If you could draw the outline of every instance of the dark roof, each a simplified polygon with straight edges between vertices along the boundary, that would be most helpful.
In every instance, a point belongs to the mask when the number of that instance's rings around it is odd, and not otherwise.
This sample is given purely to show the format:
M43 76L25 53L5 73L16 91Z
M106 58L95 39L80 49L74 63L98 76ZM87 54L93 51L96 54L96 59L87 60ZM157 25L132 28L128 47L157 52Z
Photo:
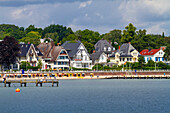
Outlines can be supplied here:
M35 49L38 53L37 52L38 56L43 56L43 55L39 49L38 50L37 46L34 45Z
M64 48L67 52L69 56L70 57L72 57L77 53L78 49L79 45L80 47L81 41L76 41L76 43L72 43L69 41L67 41L61 45L63 48L64 46Z
M31 44L19 44L20 48L20 52L21 51L19 55L21 57L26 56L30 48ZM37 54L39 55L37 56L43 56L43 55L38 48L34 45L33 45L35 49Z
M22 57L22 56L26 56L26 54L27 54L29 49L31 45L32 44L19 44L20 48L20 52L19 56Z
M96 61L94 60L99 59L100 55L104 52L94 52L96 53L93 53L90 55L90 59L92 59L92 61Z
M129 43L125 43L121 45L123 46L120 47L120 51L119 49L115 52L118 52L120 55L120 57L132 57L131 52L134 52L132 51L137 50ZM109 57L115 57L115 53L114 53ZM141 55L138 51L138 56L142 56Z
M102 51L107 54L111 54L114 47L106 40L102 39L100 40L95 44L95 48L96 52L98 52ZM111 49L111 51L108 51L108 47L112 48ZM106 51L104 51L104 46L106 49Z
M40 43L37 47L41 52L43 54L43 58L49 57L48 56L49 54L52 49L55 45L53 41L49 43Z

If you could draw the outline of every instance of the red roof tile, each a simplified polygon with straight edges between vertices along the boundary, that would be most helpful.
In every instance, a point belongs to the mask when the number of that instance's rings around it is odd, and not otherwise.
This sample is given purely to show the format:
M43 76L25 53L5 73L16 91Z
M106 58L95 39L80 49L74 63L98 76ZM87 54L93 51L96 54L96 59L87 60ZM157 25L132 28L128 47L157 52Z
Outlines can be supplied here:
M140 54L143 55L153 55L157 53L160 49L151 49L150 51L147 49L145 49L141 51Z

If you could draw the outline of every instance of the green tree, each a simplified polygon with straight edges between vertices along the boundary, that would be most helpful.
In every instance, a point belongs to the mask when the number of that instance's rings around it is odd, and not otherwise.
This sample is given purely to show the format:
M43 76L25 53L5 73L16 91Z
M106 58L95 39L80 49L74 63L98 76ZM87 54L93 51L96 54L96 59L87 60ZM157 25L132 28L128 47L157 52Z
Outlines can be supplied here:
M39 58L38 63L38 68L41 69L42 69L42 65L43 65L41 60Z
M26 61L22 61L20 65L20 69L24 69L25 70L29 69L29 67L31 67L30 63Z
M55 33L46 33L44 38L51 38L54 42L56 46L59 40L59 36L57 32L53 32Z
M71 34L66 37L62 39L61 43L65 43L63 42L68 41L78 40L78 38L75 34Z
M110 32L105 34L102 36L101 37L105 39L109 42L110 40L112 42L112 46L113 46L117 49L118 49L118 45L122 44L121 43L121 39L122 35L121 34L121 30L116 29L111 31Z
M40 42L41 34L40 36L39 32L32 31L28 33L27 32L26 37L23 38L18 41L27 43L29 42L32 43L36 45L38 45Z
M71 28L68 28L62 25L57 25L53 24L49 26L44 28L42 35L42 37L44 37L46 33L56 33L54 32L58 33L59 38L58 41L59 42L65 37L66 37L71 34L74 34Z
M144 56L140 56L138 60L139 62L140 67L143 68L143 64L145 63Z
M155 62L153 60L149 60L147 64L148 67L155 67Z
M30 25L29 27L25 29L26 34L27 34L32 31L36 32L40 32L39 33L41 36L43 31L42 28L37 28L33 25Z
M121 40L122 43L127 43L132 41L136 36L136 31L135 33L136 29L136 26L135 28L131 22L129 25L124 28L127 30L123 30L123 34Z
M161 61L160 60L157 64L157 66L162 68L163 69L167 69L168 65L164 63Z
M169 61L170 59L170 44L169 44L164 51L165 52L164 57L165 59Z

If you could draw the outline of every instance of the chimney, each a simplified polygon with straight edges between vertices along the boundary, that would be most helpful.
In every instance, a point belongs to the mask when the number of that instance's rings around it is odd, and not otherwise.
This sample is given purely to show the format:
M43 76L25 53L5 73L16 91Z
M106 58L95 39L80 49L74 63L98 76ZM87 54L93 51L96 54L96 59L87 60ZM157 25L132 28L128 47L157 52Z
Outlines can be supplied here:
M128 43L131 44L131 42Z
M109 44L113 45L112 44L112 43L109 39Z
M57 43L57 46L60 46L60 43Z
M27 43L30 44L30 42Z
M93 50L93 53L95 53L95 50Z
M151 50L151 48L148 48L148 52L152 51Z
M120 44L118 49L120 50Z

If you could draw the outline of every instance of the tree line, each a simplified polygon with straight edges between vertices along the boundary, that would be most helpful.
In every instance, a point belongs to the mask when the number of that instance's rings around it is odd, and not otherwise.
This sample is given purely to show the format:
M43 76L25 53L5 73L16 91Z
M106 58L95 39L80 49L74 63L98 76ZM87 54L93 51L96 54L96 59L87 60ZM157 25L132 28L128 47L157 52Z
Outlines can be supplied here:
M70 29L72 28L61 25L57 25L53 24L48 26L44 28L38 28L33 25L31 25L26 28L8 24L0 24L0 38L1 40L8 36L14 37L17 41L22 42L28 43L29 42L34 44L37 45L40 43L40 39L45 38L52 38L56 45L58 44L56 43L61 43L61 44L67 41L79 40L84 44L90 54L94 50L94 46L97 41L103 38L107 40L113 44L111 45L118 49L118 46L124 43L131 42L131 43L139 52L145 49L151 48L152 49L157 49L161 46L167 46L166 55L165 55L169 60L170 58L170 37L164 35L164 31L161 35L159 34L146 34L147 31L145 29L141 29L137 30L137 29L131 22L129 25L125 26L125 28L123 31L118 29L114 29L108 33L102 34L101 33L86 29L84 30L78 30L74 32Z

